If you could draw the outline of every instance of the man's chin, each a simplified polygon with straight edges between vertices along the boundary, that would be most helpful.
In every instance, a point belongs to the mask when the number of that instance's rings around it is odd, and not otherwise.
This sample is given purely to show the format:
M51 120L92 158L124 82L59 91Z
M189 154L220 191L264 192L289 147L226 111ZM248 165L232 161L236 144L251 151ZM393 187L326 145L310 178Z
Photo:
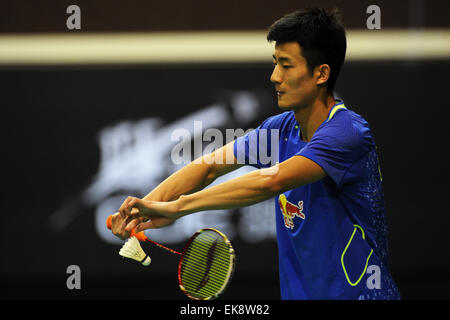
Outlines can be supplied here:
M293 109L291 105L280 102L278 102L278 106L281 110L285 110L286 111L291 110Z

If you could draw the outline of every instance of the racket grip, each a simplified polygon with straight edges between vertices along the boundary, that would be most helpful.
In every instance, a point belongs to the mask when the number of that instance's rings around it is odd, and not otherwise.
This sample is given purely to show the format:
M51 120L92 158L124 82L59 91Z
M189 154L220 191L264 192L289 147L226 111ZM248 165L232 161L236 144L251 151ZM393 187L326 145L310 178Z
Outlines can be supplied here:
M106 221L106 225L109 230L113 229L112 228L112 215L108 216L108 217Z
M140 241L145 241L147 238L144 233L144 232L135 233L133 229L130 234L130 237L135 237ZM109 215L106 221L106 225L109 230L113 229L112 228L112 215Z

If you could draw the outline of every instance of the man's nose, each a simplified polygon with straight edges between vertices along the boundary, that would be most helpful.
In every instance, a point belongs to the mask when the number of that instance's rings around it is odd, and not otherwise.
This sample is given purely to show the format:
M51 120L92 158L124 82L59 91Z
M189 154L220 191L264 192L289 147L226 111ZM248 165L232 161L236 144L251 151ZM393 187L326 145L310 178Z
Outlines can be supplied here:
M270 81L275 84L280 84L281 82L281 75L279 71L278 65L277 64L274 68L270 78Z

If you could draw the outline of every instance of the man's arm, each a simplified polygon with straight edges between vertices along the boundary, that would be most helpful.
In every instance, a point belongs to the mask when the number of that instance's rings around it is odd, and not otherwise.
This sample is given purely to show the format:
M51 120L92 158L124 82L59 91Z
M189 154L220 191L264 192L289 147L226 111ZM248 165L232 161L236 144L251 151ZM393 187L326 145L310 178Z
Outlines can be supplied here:
M241 207L251 205L271 198L288 190L317 181L325 177L326 175L322 168L314 162L307 158L300 156L295 156L283 162L276 167L257 170L221 184L195 193L191 195L181 196L178 202L178 214L181 216L198 211L209 210L216 210Z
M181 195L190 194L203 189L219 177L241 167L234 155L233 149L234 141L212 153L204 156L192 162L171 175L143 198L143 200L158 201L164 202L177 200ZM119 210L119 214L115 214L112 219L112 230L114 234L124 239L129 237L130 232L140 224L140 229L143 230L149 228L160 227L168 225L174 222L174 218L162 217L154 217L152 221L148 221L138 214L138 210L127 211L126 206L130 198L130 196L122 205Z
M302 156L295 156L278 165L270 168L257 170L220 184L188 195L182 195L177 200L168 202L161 202L147 201L136 198L131 198L126 206L125 211L129 213L132 208L137 208L141 216L152 219L160 217L167 217L172 219L176 219L183 216L197 211L226 209L247 206L269 199L274 196L291 189L317 181L325 177L326 174L320 166L311 160Z
M193 193L203 189L219 177L237 169L243 165L237 163L233 150L234 140L221 148L190 163L167 178L142 199L157 201L172 201L177 199L182 195Z

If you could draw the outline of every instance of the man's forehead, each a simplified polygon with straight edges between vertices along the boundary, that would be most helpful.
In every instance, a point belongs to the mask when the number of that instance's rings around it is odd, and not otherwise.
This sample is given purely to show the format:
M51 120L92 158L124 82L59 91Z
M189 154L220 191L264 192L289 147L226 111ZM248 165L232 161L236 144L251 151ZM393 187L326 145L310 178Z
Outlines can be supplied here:
M289 42L277 43L275 46L275 50L273 56L276 59L284 59L293 60L298 59L302 57L301 52L301 48L298 43L299 42L294 41L293 42Z

